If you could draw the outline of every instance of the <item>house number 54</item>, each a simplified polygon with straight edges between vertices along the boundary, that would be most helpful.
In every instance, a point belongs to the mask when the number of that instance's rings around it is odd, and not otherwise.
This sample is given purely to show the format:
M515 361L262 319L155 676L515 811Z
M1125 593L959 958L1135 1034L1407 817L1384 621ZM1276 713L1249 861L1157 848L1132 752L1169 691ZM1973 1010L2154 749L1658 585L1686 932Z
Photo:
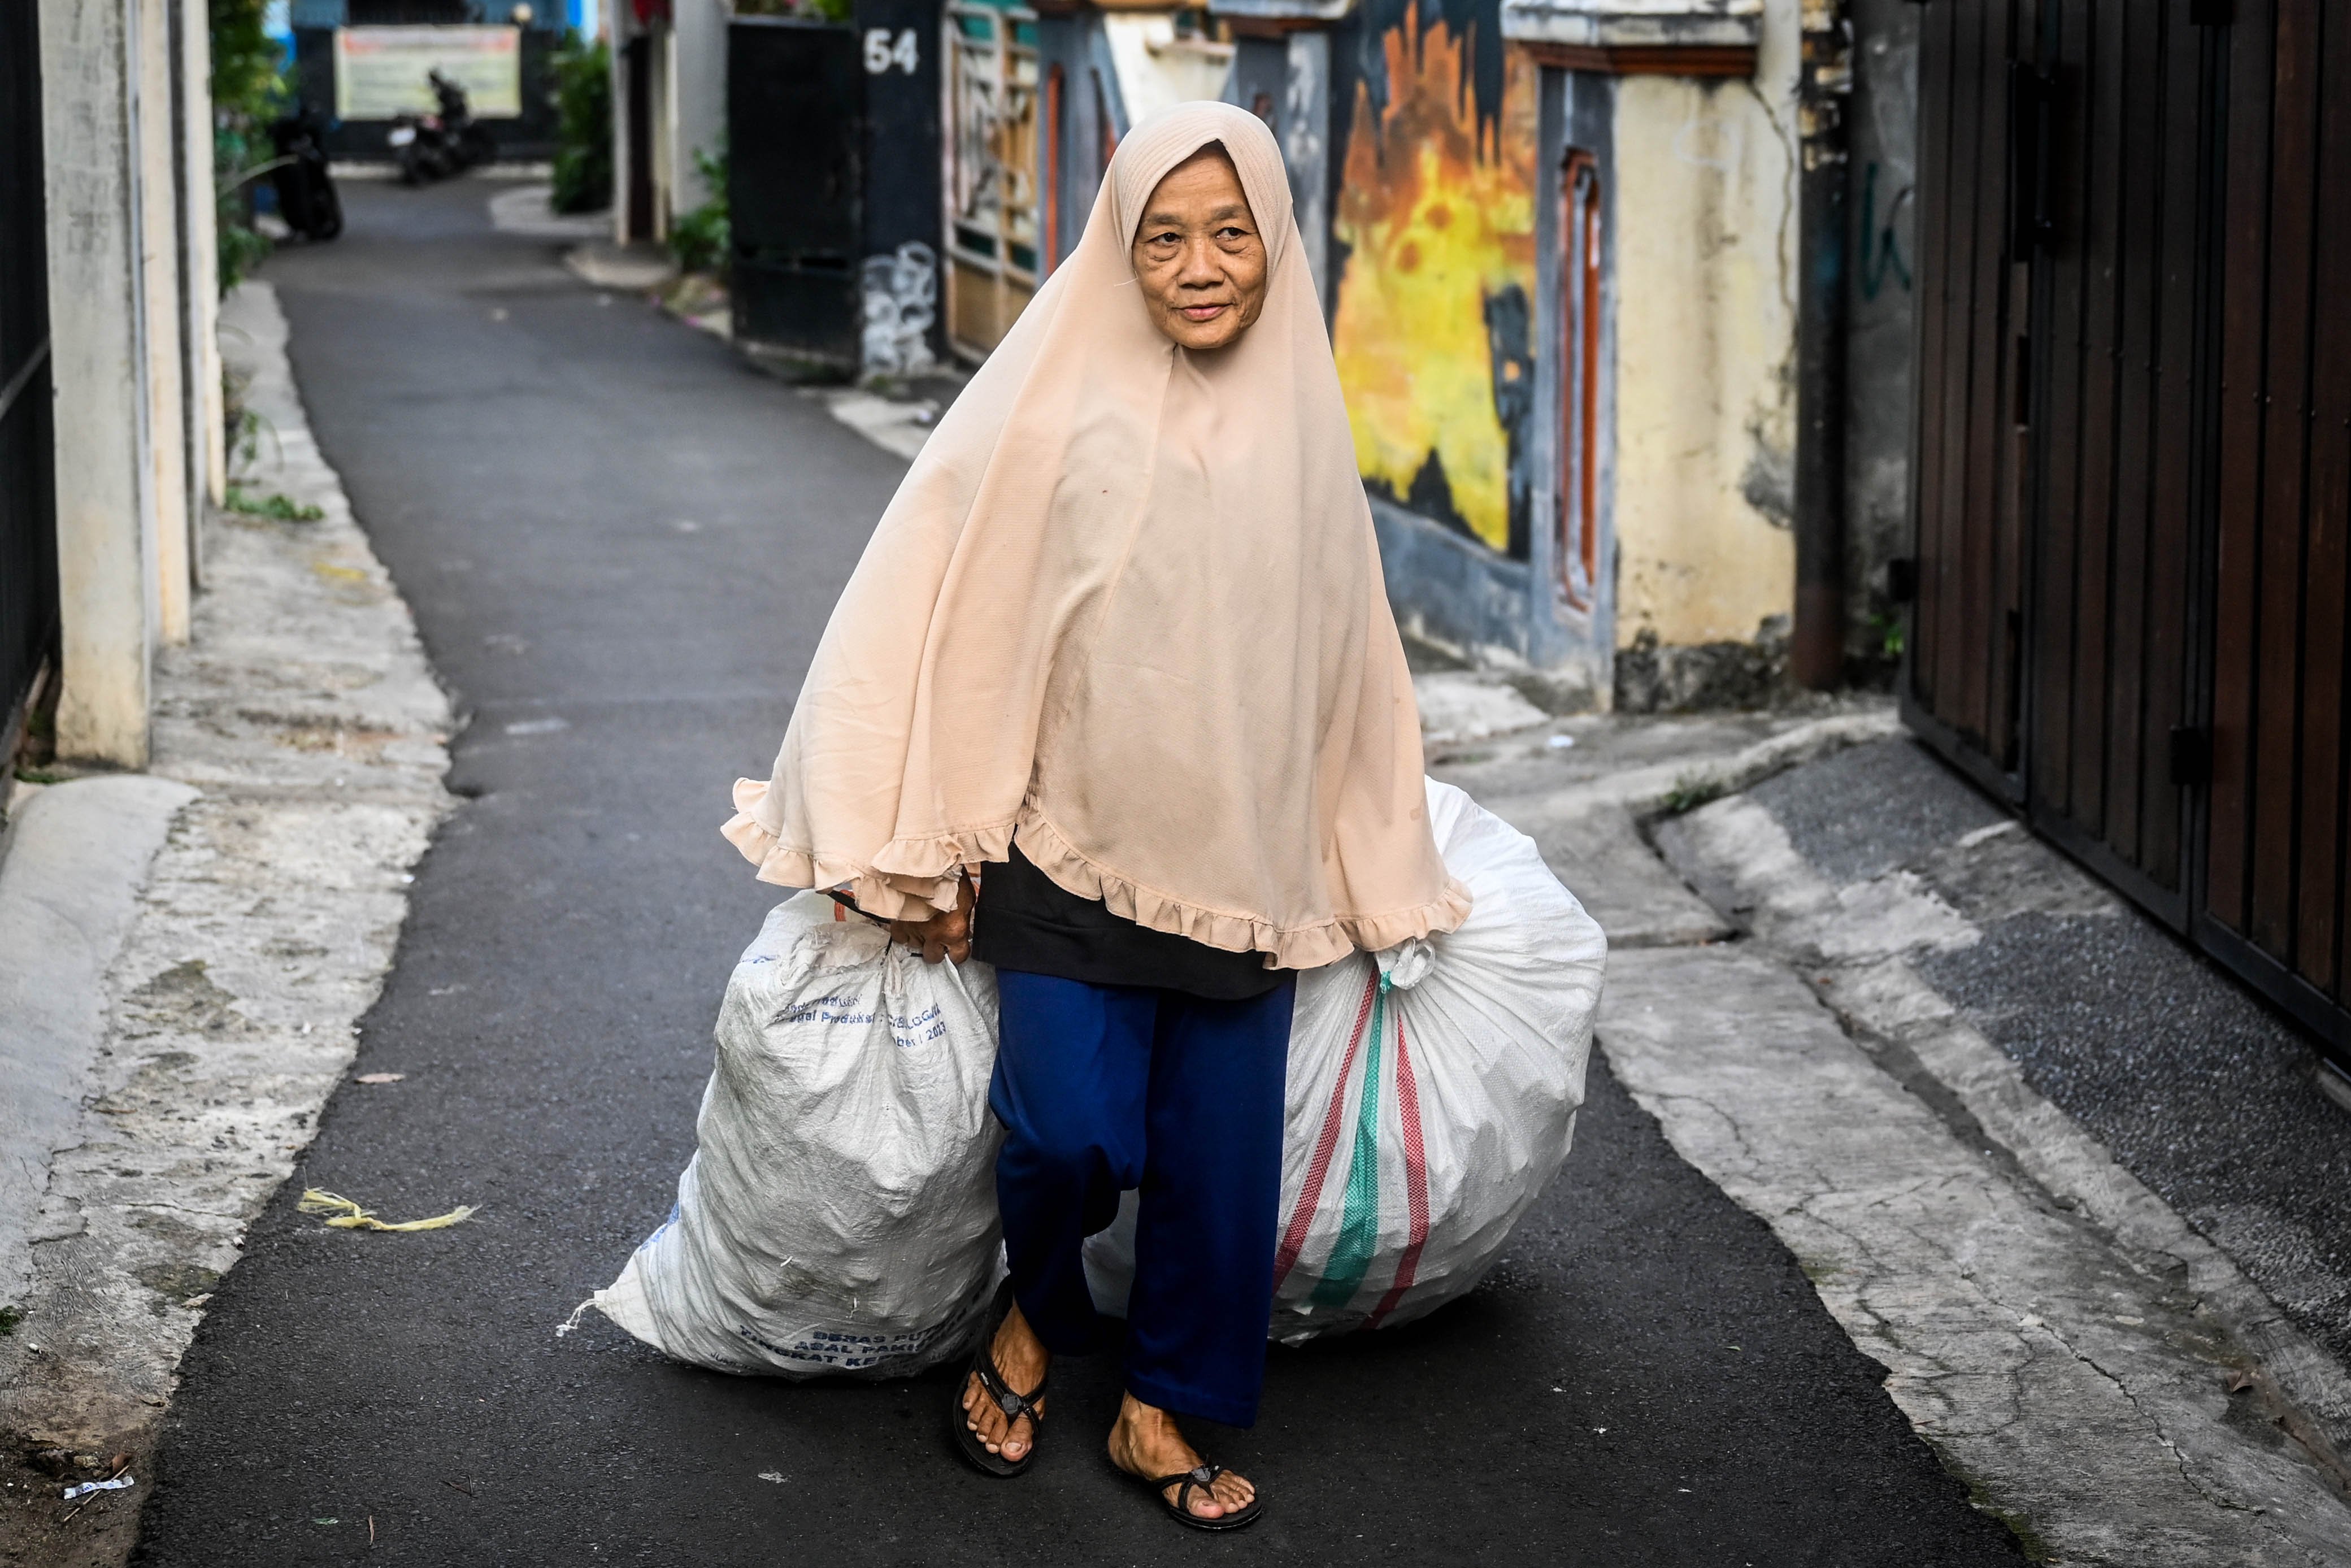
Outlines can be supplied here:
M868 74L885 74L893 65L911 76L916 72L918 58L916 35L913 28L901 29L893 42L890 30L885 28L870 28L863 35L863 62Z

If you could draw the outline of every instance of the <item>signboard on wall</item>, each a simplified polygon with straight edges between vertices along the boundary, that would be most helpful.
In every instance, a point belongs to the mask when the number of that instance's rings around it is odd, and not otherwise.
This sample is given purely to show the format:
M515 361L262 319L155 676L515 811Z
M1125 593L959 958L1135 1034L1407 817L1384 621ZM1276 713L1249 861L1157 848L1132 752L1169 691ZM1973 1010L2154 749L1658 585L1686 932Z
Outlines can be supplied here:
M509 26L379 26L340 28L335 33L336 113L344 120L388 120L402 112L433 113L439 108L427 76L434 69L464 88L475 120L513 119L521 116L521 28Z

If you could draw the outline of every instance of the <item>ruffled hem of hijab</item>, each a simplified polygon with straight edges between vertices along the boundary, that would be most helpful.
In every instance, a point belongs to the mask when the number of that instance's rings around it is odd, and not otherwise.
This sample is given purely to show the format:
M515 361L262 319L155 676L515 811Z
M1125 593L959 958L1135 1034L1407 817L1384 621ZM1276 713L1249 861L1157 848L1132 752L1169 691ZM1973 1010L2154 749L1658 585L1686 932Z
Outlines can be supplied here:
M893 840L864 865L784 844L755 814L769 789L768 781L743 779L734 788L737 813L720 831L758 869L758 880L789 887L848 887L860 908L886 919L904 919L953 907L958 868L1007 860L1016 830L1026 857L1066 892L1102 902L1110 912L1153 930L1174 934L1225 951L1266 953L1270 968L1311 969L1338 961L1356 951L1381 951L1412 939L1457 929L1471 913L1471 894L1453 877L1436 899L1406 909L1371 915L1336 916L1304 926L1283 928L1260 918L1186 903L1101 866L1072 847L1032 801L1013 821L953 832Z
M721 827L721 834L758 868L755 874L759 881L791 888L847 888L860 910L890 920L918 918L955 907L957 869L964 865L1007 858L1014 829L1012 821L965 832L893 841L869 864L786 843L758 817L771 781L738 778L732 795L737 812Z
M1206 908L1171 897L1099 865L1071 845L1031 801L1024 807L1018 824L1022 852L1061 888L1078 896L1100 900L1110 912L1154 930L1175 934L1221 950L1266 953L1270 968L1310 969L1335 962L1358 950L1378 951L1413 938L1458 928L1469 914L1472 899L1465 887L1450 876L1438 898L1412 908L1374 915L1333 917L1307 925L1285 928L1254 916Z

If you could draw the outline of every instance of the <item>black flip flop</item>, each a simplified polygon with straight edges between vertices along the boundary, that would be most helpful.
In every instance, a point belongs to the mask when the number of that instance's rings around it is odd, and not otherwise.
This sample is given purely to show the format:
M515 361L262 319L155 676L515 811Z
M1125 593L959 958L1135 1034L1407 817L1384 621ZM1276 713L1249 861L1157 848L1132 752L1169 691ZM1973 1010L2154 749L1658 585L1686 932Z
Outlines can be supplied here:
M961 1401L968 1382L958 1382L950 1404L951 1429L959 1452L983 1473L1001 1479L1022 1476L1036 1458L1044 1417L1034 1403L1045 1395L1050 1375L1025 1395L1013 1391L991 1358L992 1341L1010 1310L1008 1281L998 1300L1001 1310L992 1313L993 1323L978 1343L968 1374L977 1378L985 1394L1007 1417L1008 1433L1011 1423L1026 1417L1032 1428L1029 1452L1017 1461L989 1451L978 1433L967 1425L968 1417Z
M1207 1492L1227 1469L1220 1464L1204 1463L1193 1469L1149 1480L1121 1469L1120 1473L1149 1487L1161 1506L1180 1523L1190 1528L1206 1531L1226 1531L1242 1529L1257 1521L1263 1515L1265 1498L1260 1490L1246 1507L1212 1518L1197 1515L1188 1509L1189 1495L1195 1488ZM1165 1488L1176 1484L1177 1490L1172 1501L1165 1496Z

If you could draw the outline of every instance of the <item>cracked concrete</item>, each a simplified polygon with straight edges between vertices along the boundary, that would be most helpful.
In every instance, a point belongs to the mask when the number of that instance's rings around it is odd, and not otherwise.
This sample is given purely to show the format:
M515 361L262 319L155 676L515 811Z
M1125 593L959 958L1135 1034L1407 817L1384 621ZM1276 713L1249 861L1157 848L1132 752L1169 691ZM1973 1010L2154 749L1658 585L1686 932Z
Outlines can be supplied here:
M1732 925L1659 860L1639 836L1635 821L1677 796L1708 796L1743 787L1797 763L1886 737L1899 727L1889 704L1864 699L1819 715L1727 715L1627 721L1603 717L1575 717L1465 748L1430 735L1431 773L1468 790L1480 803L1535 840L1552 870L1577 893L1607 933L1612 950L1702 944L1731 936ZM1426 691L1434 676L1416 676L1416 690Z
M2089 1220L2012 1181L1874 1062L1797 977L1763 951L1719 946L1623 954L1614 965L1599 1032L1613 1069L1684 1155L1780 1234L1858 1346L1889 1368L1886 1388L1920 1432L1994 1511L2023 1519L2057 1561L2119 1564L2337 1562L2351 1546L2351 1517L2328 1479L2283 1431L2233 1419L2230 1385L2254 1358L2179 1278L2141 1262Z
M1823 715L1555 722L1542 731L1441 750L1435 768L1530 834L1609 930L1615 953L1598 1036L1613 1070L1684 1157L1774 1229L1855 1343L1887 1368L1887 1392L1984 1511L2004 1521L2040 1561L2116 1565L2332 1563L2351 1559L2351 1514L2342 1492L2351 1391L2340 1366L2212 1244L2057 1109L1919 973L1919 965L1974 952L1991 921L2018 917L2098 921L2122 909L2112 893L2052 856L1996 809L1901 789L1872 802L1902 853L1854 854L1825 875L1745 790L1779 793L1798 811L1852 811L1854 800L1813 801L1798 782L1808 767L1841 769L1901 733L1890 712L1864 704ZM2339 1286L2318 1249L2282 1234L2275 1214L2202 1216L2207 1231L2239 1223L2277 1256L2302 1260L2294 1288L2315 1301Z
M1782 1235L1856 1343L1889 1368L1888 1390L1952 1469L2054 1561L2122 1564L2342 1562L2351 1547L2340 1460L2351 1383L2234 1264L2026 1082L2020 1070L1918 976L1913 961L1975 945L1984 908L2096 915L2117 909L2112 896L2074 870L2023 869L2011 857L2031 845L1996 820L1950 841L1968 863L1929 873L1876 863L1840 886L1815 870L1769 810L1737 795L1658 824L1657 848L1699 892L1758 938L1750 946L1625 955L1614 967L1599 1034L1612 1064L1685 1155Z
M8 1484L1 1532L19 1563L109 1563L123 1560L146 1486L104 1494L61 1526L55 1483L129 1460L131 1475L148 1481L153 1431L211 1289L239 1255L246 1225L287 1175L354 1051L356 1022L379 992L406 908L410 873L443 814L450 707L426 665L412 622L311 438L284 357L285 323L266 286L248 283L224 305L223 352L260 420L257 448L238 470L240 486L320 508L319 521L283 522L230 511L209 517L193 642L160 655L153 777L196 791L173 821L104 978L105 1033L93 1064L74 1089L80 1108L48 1171L18 1329L0 1341L0 1469Z

